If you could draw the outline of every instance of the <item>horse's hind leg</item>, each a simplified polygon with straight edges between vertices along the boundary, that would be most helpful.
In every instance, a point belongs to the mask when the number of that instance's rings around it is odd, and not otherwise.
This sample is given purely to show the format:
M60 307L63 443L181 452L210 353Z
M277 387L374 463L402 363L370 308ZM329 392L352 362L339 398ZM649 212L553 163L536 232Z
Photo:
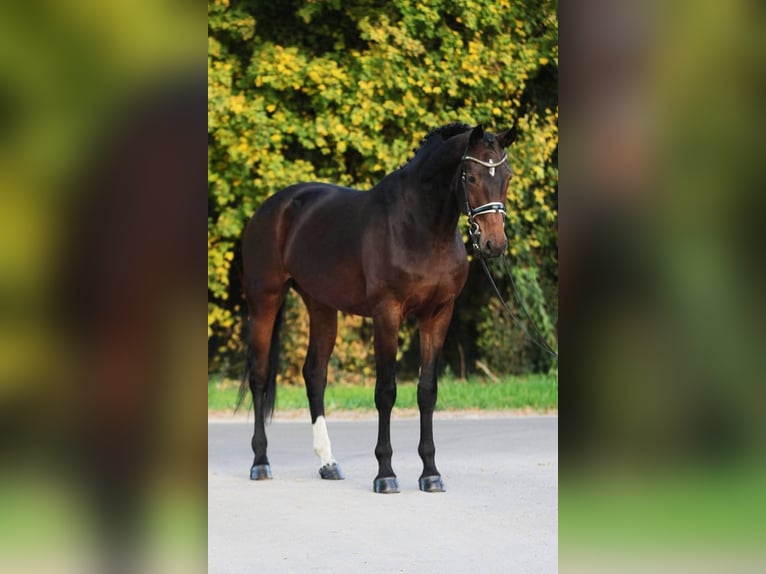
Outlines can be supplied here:
M340 467L332 456L331 445L325 421L324 395L327 382L327 365L334 346L337 332L337 311L304 297L310 315L310 329L309 346L303 370L312 423L314 451L322 463L319 472L321 479L339 480L345 478Z
M265 418L272 409L275 390L276 364L276 349L272 349L272 345L278 345L275 335L278 331L277 322L286 291L286 287L278 291L260 294L256 297L249 297L250 319L249 333L252 356L248 377L248 381L253 400L254 422L254 432L251 443L254 459L250 474L252 481L272 478L267 452L267 440L265 430Z

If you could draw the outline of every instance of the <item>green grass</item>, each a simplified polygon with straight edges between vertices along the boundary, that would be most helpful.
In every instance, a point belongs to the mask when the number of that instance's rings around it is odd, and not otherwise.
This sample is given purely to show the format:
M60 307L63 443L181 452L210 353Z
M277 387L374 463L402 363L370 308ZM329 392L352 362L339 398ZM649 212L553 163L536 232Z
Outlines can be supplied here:
M555 375L504 376L496 383L477 377L461 380L445 377L440 380L437 410L464 410L468 409L491 410L526 409L542 412L558 409L558 381ZM374 388L370 385L352 385L332 382L326 390L325 401L327 410L374 410ZM208 390L208 409L215 411L231 411L236 403L239 382L214 376L209 379ZM277 411L308 408L304 385L280 385L277 392ZM416 393L417 387L416 382L402 382L397 385L396 409L417 409ZM249 395L244 404L245 408L250 408Z

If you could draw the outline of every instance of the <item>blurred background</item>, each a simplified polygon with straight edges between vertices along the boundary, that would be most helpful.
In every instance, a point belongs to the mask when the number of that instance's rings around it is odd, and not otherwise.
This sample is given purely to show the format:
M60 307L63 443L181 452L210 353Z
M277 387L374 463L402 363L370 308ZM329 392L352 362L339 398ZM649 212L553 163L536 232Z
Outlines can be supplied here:
M0 570L8 572L173 571L191 572L205 567L205 435L203 304L205 192L205 17L201 10L176 2L150 0L104 2L74 0L65 2L4 3L0 13L0 426Z
M763 100L766 43L761 31L766 13L762 4L748 0L725 2L648 2L591 0L561 7L563 61L560 98L565 114L562 131L560 255L560 303L564 350L560 416L560 571L736 572L763 570L766 499L763 491L766 388L760 360L764 349L763 314L764 272L759 218L764 204L762 146L765 112Z

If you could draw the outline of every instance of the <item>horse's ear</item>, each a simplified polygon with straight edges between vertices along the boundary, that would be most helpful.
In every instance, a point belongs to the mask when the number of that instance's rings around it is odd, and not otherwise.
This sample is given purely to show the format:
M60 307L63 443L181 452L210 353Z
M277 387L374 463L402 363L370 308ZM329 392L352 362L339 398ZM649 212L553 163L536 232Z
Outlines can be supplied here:
M469 139L469 147L473 146L478 142L482 140L484 136L484 130L483 125L479 124L472 130Z
M506 148L512 144L517 138L518 134L517 128L514 124L514 127L496 135L496 138L501 146L504 148Z

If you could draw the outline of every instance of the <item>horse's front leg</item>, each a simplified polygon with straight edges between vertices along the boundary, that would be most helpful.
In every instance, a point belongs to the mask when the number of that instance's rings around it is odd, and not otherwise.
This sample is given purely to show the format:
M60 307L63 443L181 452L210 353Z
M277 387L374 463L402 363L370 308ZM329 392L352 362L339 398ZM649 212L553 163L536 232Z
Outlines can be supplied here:
M437 365L452 314L454 305L450 304L434 316L420 321L421 361L421 370L418 385L417 398L420 415L420 439L418 451L423 463L423 471L419 479L419 487L421 491L430 492L444 492L444 485L435 463L435 448L433 436L433 414L437 399Z
M399 489L397 478L392 468L392 448L390 440L390 415L396 399L395 367L398 342L398 333L401 321L399 308L393 305L379 307L373 316L374 330L374 342L376 366L375 402L379 417L378 437L375 453L379 466L379 471L374 481L374 492L379 493L398 493Z

